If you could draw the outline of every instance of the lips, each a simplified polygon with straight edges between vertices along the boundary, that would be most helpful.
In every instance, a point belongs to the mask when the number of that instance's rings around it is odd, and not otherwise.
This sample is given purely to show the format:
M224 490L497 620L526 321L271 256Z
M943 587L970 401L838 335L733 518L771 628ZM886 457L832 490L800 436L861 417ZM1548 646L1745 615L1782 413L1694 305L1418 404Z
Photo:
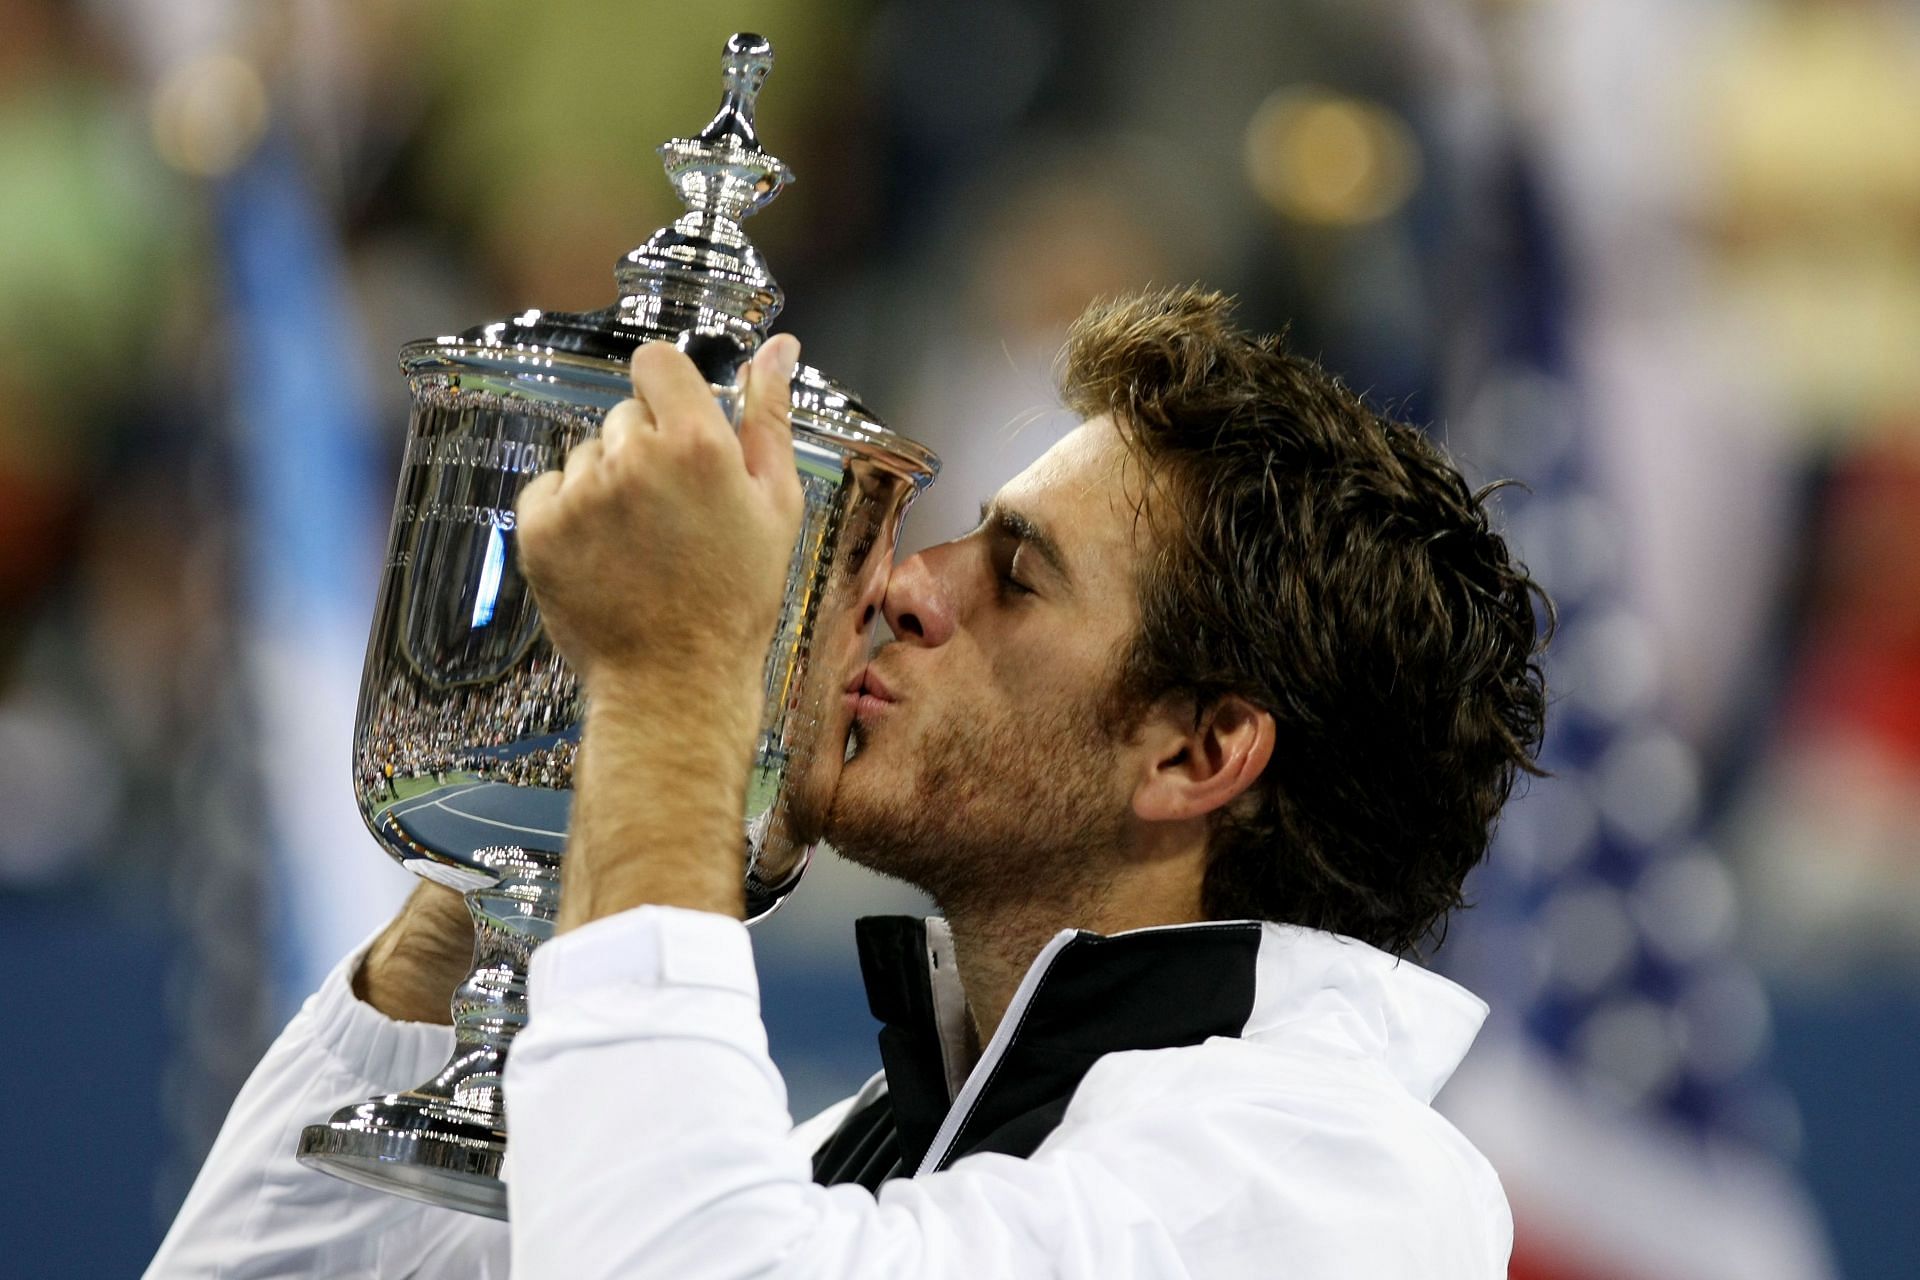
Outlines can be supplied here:
M854 719L864 721L882 713L899 702L897 696L869 664L854 676L844 692Z
M866 693L886 701L895 702L899 700L898 696L886 682L871 663L856 678L855 687L858 691Z

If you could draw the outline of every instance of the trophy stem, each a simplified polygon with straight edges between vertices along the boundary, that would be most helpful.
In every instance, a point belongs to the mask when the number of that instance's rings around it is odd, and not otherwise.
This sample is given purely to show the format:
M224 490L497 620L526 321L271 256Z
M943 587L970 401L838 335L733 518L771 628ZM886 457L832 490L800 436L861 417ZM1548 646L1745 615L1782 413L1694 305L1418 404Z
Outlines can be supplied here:
M351 1105L303 1132L298 1153L302 1163L356 1183L444 1206L505 1219L505 1187L499 1176L506 1138L502 1077L511 1041L527 1022L526 974L533 949L552 935L559 899L559 854L498 845L473 856L498 878L465 894L476 932L473 968L454 996L455 1052L443 1070L416 1088Z

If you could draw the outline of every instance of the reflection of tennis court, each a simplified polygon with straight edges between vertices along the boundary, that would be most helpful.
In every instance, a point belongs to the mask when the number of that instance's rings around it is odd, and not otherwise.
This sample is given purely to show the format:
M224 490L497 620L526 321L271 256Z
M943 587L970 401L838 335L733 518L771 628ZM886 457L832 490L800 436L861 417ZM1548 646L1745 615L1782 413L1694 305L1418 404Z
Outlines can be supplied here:
M465 862L474 850L488 846L517 845L533 851L562 852L572 794L561 790L484 781L454 781L392 805L378 820L390 837Z

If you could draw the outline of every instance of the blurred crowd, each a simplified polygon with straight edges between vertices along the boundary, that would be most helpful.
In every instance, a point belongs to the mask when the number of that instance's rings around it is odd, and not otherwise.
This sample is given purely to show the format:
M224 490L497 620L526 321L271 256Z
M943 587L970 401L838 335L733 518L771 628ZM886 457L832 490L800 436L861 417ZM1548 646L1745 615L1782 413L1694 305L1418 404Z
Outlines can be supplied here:
M1049 366L1067 324L1096 295L1196 278L1238 294L1246 323L1289 333L1380 404L1433 427L1477 481L1513 475L1534 491L1495 508L1541 580L1572 609L1548 676L1571 710L1630 725L1634 750L1565 757L1594 781L1518 800L1483 887L1487 924L1461 920L1460 972L1487 963L1495 1018L1609 990L1608 949L1727 948L1755 975L1738 1070L1814 1057L1769 999L1827 1029L1868 991L1888 1037L1920 1026L1920 463L1920 11L1905 0L1033 0L837 0L530 6L487 0L0 0L0 897L23 919L58 905L144 923L171 978L153 1043L127 1049L165 1122L149 1204L121 1206L137 1243L176 1205L236 1086L293 1001L405 891L356 824L346 735L409 404L398 344L532 308L592 310L613 300L612 263L676 212L652 148L702 126L718 98L717 49L733 29L768 34L779 60L761 100L761 137L801 178L747 227L779 278L807 358L944 459L943 477L908 517L908 549L970 527L977 503L1063 431ZM1821 1167L1892 1159L1827 1149L1786 1095L1751 1127L1790 1170L1799 1148L1845 1265L1864 1276L1920 1267ZM1650 1031L1605 1039L1596 1018L1570 1033L1580 1061L1637 1099L1660 1089ZM1675 852L1655 877L1613 870L1553 894L1585 828ZM360 762L360 787L473 765L452 756ZM48 1004L76 1018L116 1016L110 995L55 991ZM523 733L476 703L462 745ZM499 767L567 773L566 744ZM1688 1072L1712 1078L1708 1034L1694 1022ZM834 869L819 896L871 894ZM804 921L768 946L811 946Z

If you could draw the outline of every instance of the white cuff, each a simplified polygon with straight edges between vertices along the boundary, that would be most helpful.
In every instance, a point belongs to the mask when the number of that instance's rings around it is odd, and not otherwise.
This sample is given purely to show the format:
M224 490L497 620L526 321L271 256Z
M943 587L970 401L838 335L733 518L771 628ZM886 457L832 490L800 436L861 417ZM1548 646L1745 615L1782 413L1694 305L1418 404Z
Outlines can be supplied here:
M450 1025L396 1021L358 998L353 992L352 981L372 943L372 936L337 964L303 1006L302 1015L311 1021L314 1041L348 1072L364 1079L377 1091L390 1092L412 1088L439 1072L453 1052L453 1031Z
M728 915L649 904L600 919L546 943L535 951L530 965L529 1000L534 1018L542 1006L610 986L699 987L733 992L758 1003L757 977L747 926Z

